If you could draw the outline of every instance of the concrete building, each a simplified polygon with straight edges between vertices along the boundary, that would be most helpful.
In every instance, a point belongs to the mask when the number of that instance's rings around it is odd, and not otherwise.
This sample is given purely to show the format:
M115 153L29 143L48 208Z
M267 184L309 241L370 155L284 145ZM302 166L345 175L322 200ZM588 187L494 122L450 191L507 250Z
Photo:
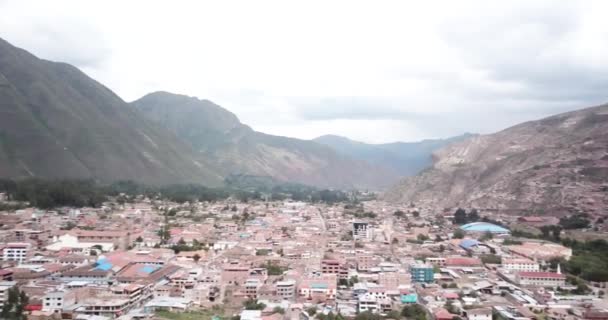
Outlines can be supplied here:
M285 281L280 281L276 283L277 292L277 296L285 300L291 300L295 298L296 286L296 281L294 280L287 280Z
M413 282L426 283L430 283L434 281L434 273L432 265L419 263L414 264L410 265L410 269L411 279Z
M523 258L506 258L502 260L502 266L505 270L514 271L519 271L536 272L540 271L540 265L536 262L532 260Z
M31 245L28 243L7 243L2 249L2 261L15 261L20 263L24 261L27 257L27 255Z
M353 229L353 239L356 240L372 240L373 236L373 230L369 225L367 222L356 221L352 223Z
M519 285L526 286L556 287L565 285L566 277L565 275L559 273L547 272L520 272L516 274L516 281Z

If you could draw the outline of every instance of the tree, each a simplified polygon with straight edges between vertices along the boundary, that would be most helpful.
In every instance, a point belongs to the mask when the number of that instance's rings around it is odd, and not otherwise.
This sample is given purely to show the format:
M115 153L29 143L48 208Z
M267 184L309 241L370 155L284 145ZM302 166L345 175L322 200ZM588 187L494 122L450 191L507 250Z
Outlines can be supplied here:
M403 308L400 314L408 319L417 320L425 320L427 319L427 315L426 311L421 305L417 304L411 304L413 305L408 305Z
M193 255L193 259L196 263L197 262L201 259L201 256L197 253Z
M263 303L261 303L254 299L249 299L244 302L244 306L246 310L264 310L266 307L267 306Z
M413 216L413 217L418 218L420 216L420 212L418 211L414 211L412 212Z
M480 217L477 210L476 209L472 209L469 213L467 217L467 222L476 222L480 220Z
M14 286L8 290L8 296L0 313L0 319L16 319L23 320L27 319L27 316L23 314L25 307L28 303L29 299L25 292L19 290L18 287Z
M135 241L139 243L143 242L143 238L140 236L138 236Z
M482 236L480 239L481 241L485 241L493 239L493 235L490 231L486 231Z
M458 208L455 213L454 216L453 223L459 225L468 223L467 222L467 215L465 210L461 208Z
M305 311L311 316L314 316L317 312L317 308L314 306L310 307Z
M456 229L453 234L453 238L458 239L463 239L465 235L464 231L460 229Z
M420 241L425 241L429 240L429 237L427 235L423 234L418 234L417 239Z
M273 313L275 313L284 314L285 312L285 310L281 307L278 306L273 309Z
M355 316L354 320L381 320L382 318L379 314L373 313L370 311L364 311L366 312L361 312Z

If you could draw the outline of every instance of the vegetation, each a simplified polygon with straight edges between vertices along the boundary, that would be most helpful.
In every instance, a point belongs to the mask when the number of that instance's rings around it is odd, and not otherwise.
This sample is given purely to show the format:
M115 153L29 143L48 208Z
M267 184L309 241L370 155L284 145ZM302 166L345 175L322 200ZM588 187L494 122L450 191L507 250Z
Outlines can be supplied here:
M480 217L476 209L472 209L468 214L463 208L458 208L455 213L454 215L453 222L455 224L461 225L473 222L479 221Z
M382 318L379 314L370 312L371 311L364 311L366 312L361 312L356 315L354 319L357 320L381 320Z
M0 319L17 320L24 320L28 318L24 313L25 307L28 303L29 299L25 292L21 291L16 286L9 289L7 297L3 307L0 313Z
M427 318L427 314L425 309L420 305L416 304L411 304L413 305L408 305L403 308L401 312L401 315L411 320L426 320Z
M574 229L582 229L587 228L590 226L590 222L588 219L588 215L586 214L577 214L570 216L561 218L559 222L559 224L562 228L567 230Z
M314 316L317 312L317 308L314 306L312 306L310 307L305 311L311 316Z
M173 312L169 311L161 310L155 312L155 316L161 319L176 320L211 320L215 317L218 317L223 320L227 320L231 318L224 315L224 311L220 308L215 307L211 309L191 311L179 312Z
M501 257L497 255L493 254L485 254L480 256L481 260L484 264L501 264Z
M272 276L282 275L286 270L287 272L287 268L282 267L275 263L272 263L269 261L265 263L262 267L267 269L268 276L269 275L274 275Z
M458 229L455 230L452 237L456 239L463 239L465 235L464 231L458 228Z
M244 306L246 310L262 310L266 308L266 305L263 303L258 302L258 301L253 299L249 299L244 302Z
M52 180L30 179L17 181L4 179L0 181L0 192L5 192L11 200L27 202L31 205L43 209L47 209L64 206L79 207L99 207L106 199L103 192L97 187L95 182L91 180Z

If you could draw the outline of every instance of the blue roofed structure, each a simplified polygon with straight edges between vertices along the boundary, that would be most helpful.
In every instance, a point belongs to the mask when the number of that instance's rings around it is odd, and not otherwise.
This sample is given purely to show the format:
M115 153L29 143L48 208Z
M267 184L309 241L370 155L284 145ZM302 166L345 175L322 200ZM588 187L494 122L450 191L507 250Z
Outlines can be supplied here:
M474 239L465 239L460 242L459 246L466 250L468 250L471 248L479 245L479 241L478 241Z
M141 269L140 267L140 271L146 273L151 273L155 271L160 267L156 265L144 265Z
M509 234L510 232L509 230L503 227L493 224L485 222L475 222L467 224L461 226L460 229L466 232L481 233L489 232L496 234Z

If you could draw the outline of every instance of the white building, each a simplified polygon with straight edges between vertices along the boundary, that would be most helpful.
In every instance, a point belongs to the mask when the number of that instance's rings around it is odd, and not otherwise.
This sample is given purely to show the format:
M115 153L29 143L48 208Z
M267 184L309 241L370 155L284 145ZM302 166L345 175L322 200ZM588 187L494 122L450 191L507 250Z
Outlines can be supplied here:
M2 253L2 257L3 261L12 261L23 262L26 258L31 245L28 243L7 243L3 248Z
M536 262L532 260L523 258L506 258L502 260L502 267L506 270L520 272L518 271L536 272L540 271L540 265Z
M53 238L53 243L47 246L46 249L50 251L59 251L65 249L67 249L73 252L77 252L81 253L85 255L89 255L92 248L97 246L101 247L101 251L105 252L114 251L114 243L110 242L81 242L78 237L67 233L61 236Z
M291 300L295 298L296 285L296 281L294 280L287 280L285 281L280 281L276 283L277 293L278 296L285 300Z
M492 310L488 308L480 308L476 309L466 310L467 319L470 320L492 320Z
M45 294L43 298L42 305L42 311L51 312L61 312L64 306L66 291L62 290L53 290L55 291L50 291Z

